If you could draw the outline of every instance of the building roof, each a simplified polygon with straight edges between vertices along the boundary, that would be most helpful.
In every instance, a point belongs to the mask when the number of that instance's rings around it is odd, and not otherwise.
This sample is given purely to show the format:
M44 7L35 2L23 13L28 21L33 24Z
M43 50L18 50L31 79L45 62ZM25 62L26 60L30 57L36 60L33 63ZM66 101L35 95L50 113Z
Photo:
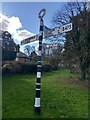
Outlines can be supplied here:
M25 54L21 52L20 51L18 57L21 58L19 57L24 58L31 58Z

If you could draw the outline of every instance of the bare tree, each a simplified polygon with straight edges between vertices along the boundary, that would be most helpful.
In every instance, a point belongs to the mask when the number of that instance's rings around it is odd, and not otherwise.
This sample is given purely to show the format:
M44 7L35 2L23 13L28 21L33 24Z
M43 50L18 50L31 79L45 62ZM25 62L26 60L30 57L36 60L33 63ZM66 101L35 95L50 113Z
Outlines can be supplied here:
M69 46L68 48L73 49L73 50L79 59L81 72L81 76L83 80L85 80L89 72L88 69L90 65L90 42L89 38L90 30L89 25L88 27L90 20L90 10L89 12L86 8L87 3L85 2L70 2L65 4L64 11L63 9L61 13L61 11L57 11L57 12L53 18L52 22L57 25L62 25L72 22L73 26L73 30L70 32L66 34L66 43L65 43L66 45L69 41ZM66 48L65 50L67 50L67 47ZM68 53L72 51L70 51L67 53L70 54Z
M26 45L24 49L25 55L26 53L29 57L34 50L35 52L35 47L34 46Z

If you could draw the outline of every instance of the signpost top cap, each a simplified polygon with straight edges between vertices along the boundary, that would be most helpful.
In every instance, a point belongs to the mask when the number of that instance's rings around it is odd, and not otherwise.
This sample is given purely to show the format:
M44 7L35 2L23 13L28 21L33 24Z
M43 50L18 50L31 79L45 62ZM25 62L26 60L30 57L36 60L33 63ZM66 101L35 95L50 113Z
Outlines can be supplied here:
M39 18L43 18L46 12L46 9L41 9L39 13Z

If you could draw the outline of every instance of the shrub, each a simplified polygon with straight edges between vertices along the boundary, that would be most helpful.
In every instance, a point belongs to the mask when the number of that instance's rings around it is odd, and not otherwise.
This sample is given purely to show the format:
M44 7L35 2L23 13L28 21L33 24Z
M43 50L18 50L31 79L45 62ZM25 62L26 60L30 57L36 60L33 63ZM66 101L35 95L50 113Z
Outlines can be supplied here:
M26 74L31 73L36 73L37 69L37 65L36 64L24 63L26 64L22 64L22 73Z
M9 64L4 64L2 67L2 75L9 74L11 74L11 65Z
M51 65L53 70L58 70L59 67L58 66L59 62L58 64L53 58L50 62L50 66Z
M22 64L20 63L9 63L11 64L6 64L3 66L3 70L2 71L3 75L6 74L22 74L23 73L24 74L37 73L37 64L27 63ZM42 72L48 72L52 70L52 68L50 64L43 64L42 67Z
M22 73L26 74L31 73L36 73L37 71L37 64L25 63L27 64L22 64ZM42 72L48 72L52 70L52 69L51 65L47 64L43 65L42 66Z
M48 61L49 61L49 63L52 67L53 70L58 70L59 68L58 64L59 65L61 61L61 58L57 55L54 56L51 56Z
M42 65L42 71L44 72L48 72L52 70L52 66L49 64L44 64L46 65Z
M17 63L13 63L11 66L11 71L14 75L15 74L21 73L22 69L22 68L21 64Z

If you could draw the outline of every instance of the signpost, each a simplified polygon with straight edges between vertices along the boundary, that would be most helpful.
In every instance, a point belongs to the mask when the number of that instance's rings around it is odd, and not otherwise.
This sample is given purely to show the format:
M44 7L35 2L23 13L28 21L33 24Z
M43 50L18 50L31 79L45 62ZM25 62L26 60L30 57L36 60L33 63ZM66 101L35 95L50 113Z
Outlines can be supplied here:
M61 26L51 29L49 29L45 31L43 30L44 28L43 18L46 12L46 11L47 10L43 9L39 12L40 26L39 31L40 33L36 35L30 37L22 41L21 40L21 45L22 45L32 42L39 40L39 45L38 56L37 71L37 75L36 86L36 90L35 105L35 111L39 113L40 113L40 98L41 84L41 76L42 62L42 42L43 38L48 38L48 37L57 35L63 33L68 32L72 30L72 23L67 24L63 26Z
M41 86L41 76L42 62L42 47L43 33L43 29L44 25L43 22L43 18L46 12L46 10L44 9L42 9L39 14L40 24L39 33L40 31L39 38L39 46L38 57L37 70L37 74L36 87L36 92L35 105L35 111L39 113L40 113L40 94L41 88L40 90Z

